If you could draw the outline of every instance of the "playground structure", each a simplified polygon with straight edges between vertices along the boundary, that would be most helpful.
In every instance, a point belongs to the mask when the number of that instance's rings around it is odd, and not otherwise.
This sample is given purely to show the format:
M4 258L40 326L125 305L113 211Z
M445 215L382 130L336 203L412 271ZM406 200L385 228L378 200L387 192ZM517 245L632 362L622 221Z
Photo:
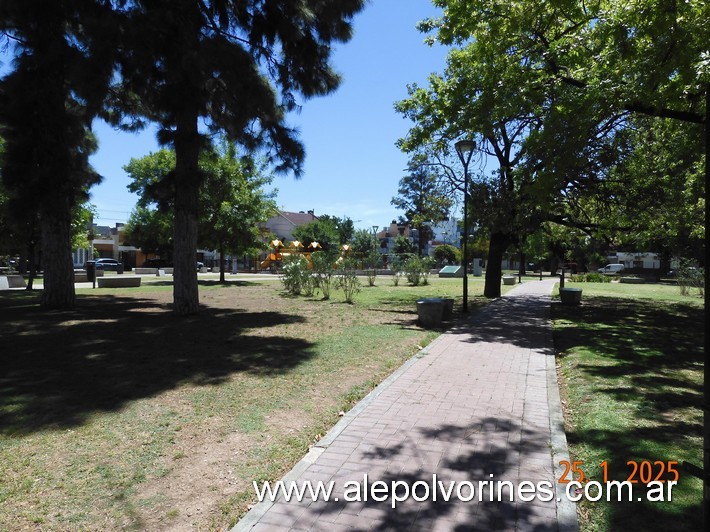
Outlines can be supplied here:
M268 256L260 264L260 269L279 269L284 259L290 256L298 255L302 256L307 260L309 269L312 269L311 254L323 248L318 242L311 242L305 250L302 243L298 241L292 241L286 247L280 240L276 239L270 242L270 251ZM341 254L346 254L350 251L350 246L344 244L341 248Z

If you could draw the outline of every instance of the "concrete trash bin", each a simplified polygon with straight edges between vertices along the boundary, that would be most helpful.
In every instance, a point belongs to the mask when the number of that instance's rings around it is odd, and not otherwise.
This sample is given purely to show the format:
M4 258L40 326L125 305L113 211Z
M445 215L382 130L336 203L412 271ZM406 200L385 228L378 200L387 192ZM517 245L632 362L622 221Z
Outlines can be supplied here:
M425 299L417 300L417 310L419 321L422 326L427 328L440 326L443 318L445 303L441 298L427 298Z
M444 297L446 298L441 298L444 304L443 317L441 318L445 321L450 320L453 314L454 298L448 298Z
M87 278L88 283L89 282L93 282L96 276L96 268L95 261L93 260L89 260L85 262L85 266Z
M565 305L577 305L581 303L582 292L581 288L559 288L561 303Z

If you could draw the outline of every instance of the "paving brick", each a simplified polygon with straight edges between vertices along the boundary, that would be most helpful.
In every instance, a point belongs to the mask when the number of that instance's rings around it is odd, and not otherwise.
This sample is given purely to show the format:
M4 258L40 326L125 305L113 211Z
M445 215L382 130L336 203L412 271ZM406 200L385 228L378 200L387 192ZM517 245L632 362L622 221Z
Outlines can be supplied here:
M467 320L458 323L429 346L426 354L415 361L373 399L343 429L299 479L336 480L335 494L342 498L347 481L362 482L366 474L370 487L379 480L391 487L393 481L432 483L434 473L446 490L450 482L463 483L462 495L470 493L465 486L475 487L475 497L471 502L457 501L455 487L448 503L440 491L437 500L400 502L393 511L390 500L377 504L368 492L368 502L337 503L320 501L295 507L292 513L284 502L273 506L252 530L276 530L291 526L293 530L366 530L371 529L452 530L456 529L507 530L556 530L558 514L555 501L490 502L491 488L496 496L496 481L509 481L516 489L520 480L555 482L549 444L551 436L548 396L548 358L552 352L549 319L549 296L554 280L524 283ZM511 490L506 486L503 491L505 499ZM423 484L416 493L426 493Z

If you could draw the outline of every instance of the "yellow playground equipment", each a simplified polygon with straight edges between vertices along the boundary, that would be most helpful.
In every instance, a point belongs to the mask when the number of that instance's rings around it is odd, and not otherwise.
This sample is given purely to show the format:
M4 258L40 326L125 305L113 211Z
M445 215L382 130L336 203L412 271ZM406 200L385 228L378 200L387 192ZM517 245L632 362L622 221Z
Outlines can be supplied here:
M291 241L287 247L280 240L276 239L269 242L272 249L266 259L261 262L260 267L262 269L278 267L285 257L292 255L301 255L305 257L308 262L308 267L312 268L311 258L310 260L311 253L321 249L322 246L317 242L311 242L304 252L303 250L304 246L300 241Z
M304 251L302 242L296 241L291 242L286 247L278 238L270 242L271 250L265 260L261 262L260 269L274 268L278 268L285 257L292 255L301 255L305 257L308 263L308 269L312 268L311 254L323 248L321 244L315 241L310 243ZM346 244L340 247L341 255L336 264L340 263L343 259L350 251L350 246Z

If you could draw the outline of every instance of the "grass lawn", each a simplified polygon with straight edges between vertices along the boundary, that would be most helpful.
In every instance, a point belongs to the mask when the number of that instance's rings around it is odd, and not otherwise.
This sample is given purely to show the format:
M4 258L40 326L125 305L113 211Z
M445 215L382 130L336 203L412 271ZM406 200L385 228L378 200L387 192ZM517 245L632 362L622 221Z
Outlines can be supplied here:
M0 530L153 529L221 529L234 523L254 499L251 481L280 478L338 419L338 413L349 408L387 375L439 334L416 326L415 300L422 296L449 295L457 298L456 309L460 307L461 280L432 278L429 287L392 286L391 280L379 277L375 288L363 287L353 306L343 303L342 292L334 290L330 301L285 296L278 281L256 281L242 274L225 286L200 278L201 314L187 318L175 318L168 309L173 295L169 280L148 278L141 288L79 290L76 311L44 312L37 308L38 292L3 291L0 298ZM482 304L483 279L470 278L471 307Z
M608 462L608 479L623 481L633 472L633 466L626 463L686 461L701 467L703 462L702 439L702 394L704 363L704 310L702 297L681 297L677 286L582 283L566 283L565 286L583 288L583 304L577 307L552 304L558 368L571 458L582 462L583 473L593 480L602 481L601 462ZM582 531L655 530L694 531L702 529L702 482L681 469L679 483L673 490L673 502L584 502L578 506ZM653 464L653 475L660 471L662 464Z

